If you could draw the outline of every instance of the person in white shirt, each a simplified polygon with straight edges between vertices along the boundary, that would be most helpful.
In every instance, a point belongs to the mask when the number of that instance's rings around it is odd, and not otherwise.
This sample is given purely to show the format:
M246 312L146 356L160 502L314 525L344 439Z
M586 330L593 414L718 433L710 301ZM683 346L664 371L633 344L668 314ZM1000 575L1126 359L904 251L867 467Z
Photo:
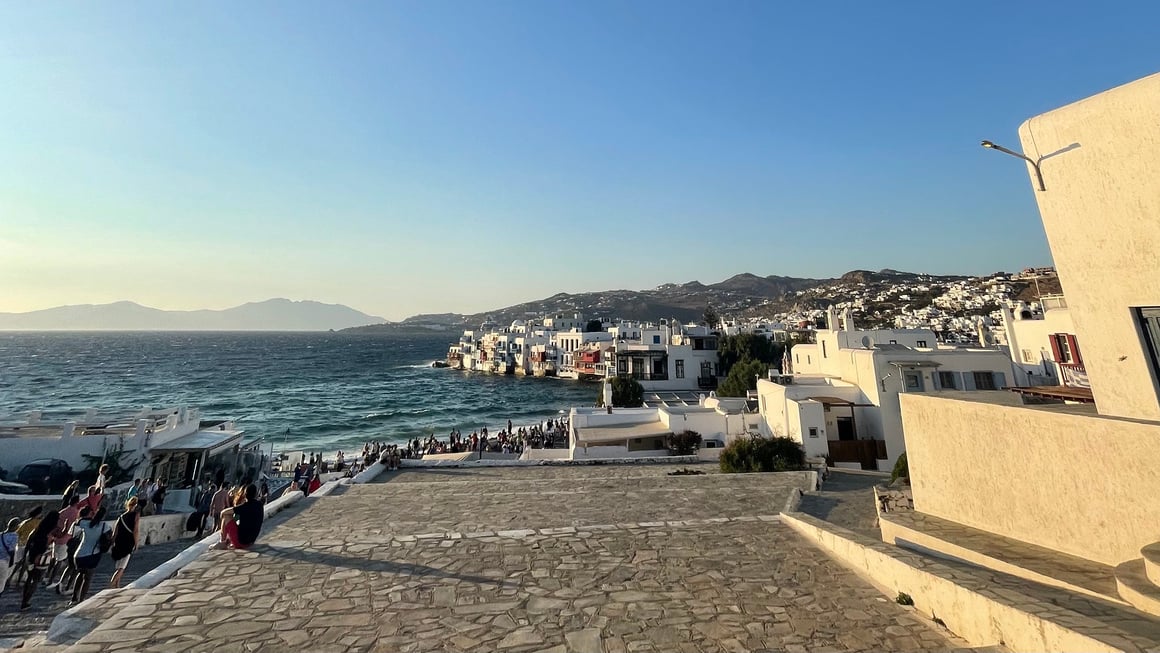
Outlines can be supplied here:
M110 469L108 464L102 464L99 469L98 475L95 484L101 494L105 494L107 484L109 480Z

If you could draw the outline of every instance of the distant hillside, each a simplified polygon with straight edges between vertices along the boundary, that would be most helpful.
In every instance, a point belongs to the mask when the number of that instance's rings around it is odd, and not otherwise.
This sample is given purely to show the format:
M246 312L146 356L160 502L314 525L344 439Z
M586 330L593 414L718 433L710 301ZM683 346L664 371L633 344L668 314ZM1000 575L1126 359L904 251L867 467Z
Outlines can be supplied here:
M383 318L365 314L344 305L282 299L272 299L223 310L168 311L148 307L127 301L96 305L72 305L24 313L0 313L0 330L113 330L136 331L181 330L198 331L233 331L260 330L283 331L323 331L386 322Z

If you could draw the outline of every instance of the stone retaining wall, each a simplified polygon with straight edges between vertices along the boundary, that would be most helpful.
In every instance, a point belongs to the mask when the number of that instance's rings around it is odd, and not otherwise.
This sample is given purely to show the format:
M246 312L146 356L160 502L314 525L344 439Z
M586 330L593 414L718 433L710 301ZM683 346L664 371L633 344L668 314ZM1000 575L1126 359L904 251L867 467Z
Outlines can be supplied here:
M914 507L912 494L909 486L891 487L884 485L879 485L874 487L875 504L876 512L879 518L885 513L908 510L912 511Z

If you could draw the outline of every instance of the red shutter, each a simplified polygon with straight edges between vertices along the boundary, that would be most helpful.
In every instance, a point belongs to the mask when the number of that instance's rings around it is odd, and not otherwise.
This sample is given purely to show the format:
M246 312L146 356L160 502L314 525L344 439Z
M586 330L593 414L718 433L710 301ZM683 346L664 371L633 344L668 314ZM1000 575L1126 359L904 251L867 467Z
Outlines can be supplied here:
M1078 347L1077 341L1074 335L1067 334L1066 337L1068 341L1069 347L1071 350L1074 364L1083 366L1083 360Z
M1065 363L1059 344L1059 334L1050 334L1049 339L1053 353L1053 360L1058 363Z

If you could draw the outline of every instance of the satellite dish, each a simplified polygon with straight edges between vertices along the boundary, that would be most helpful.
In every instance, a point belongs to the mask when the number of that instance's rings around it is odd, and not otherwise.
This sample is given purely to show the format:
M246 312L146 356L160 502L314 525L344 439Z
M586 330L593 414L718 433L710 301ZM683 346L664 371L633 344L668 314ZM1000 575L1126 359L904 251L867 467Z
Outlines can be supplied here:
M873 344L873 340L868 336L863 336L861 339L861 343L864 348L870 348Z

